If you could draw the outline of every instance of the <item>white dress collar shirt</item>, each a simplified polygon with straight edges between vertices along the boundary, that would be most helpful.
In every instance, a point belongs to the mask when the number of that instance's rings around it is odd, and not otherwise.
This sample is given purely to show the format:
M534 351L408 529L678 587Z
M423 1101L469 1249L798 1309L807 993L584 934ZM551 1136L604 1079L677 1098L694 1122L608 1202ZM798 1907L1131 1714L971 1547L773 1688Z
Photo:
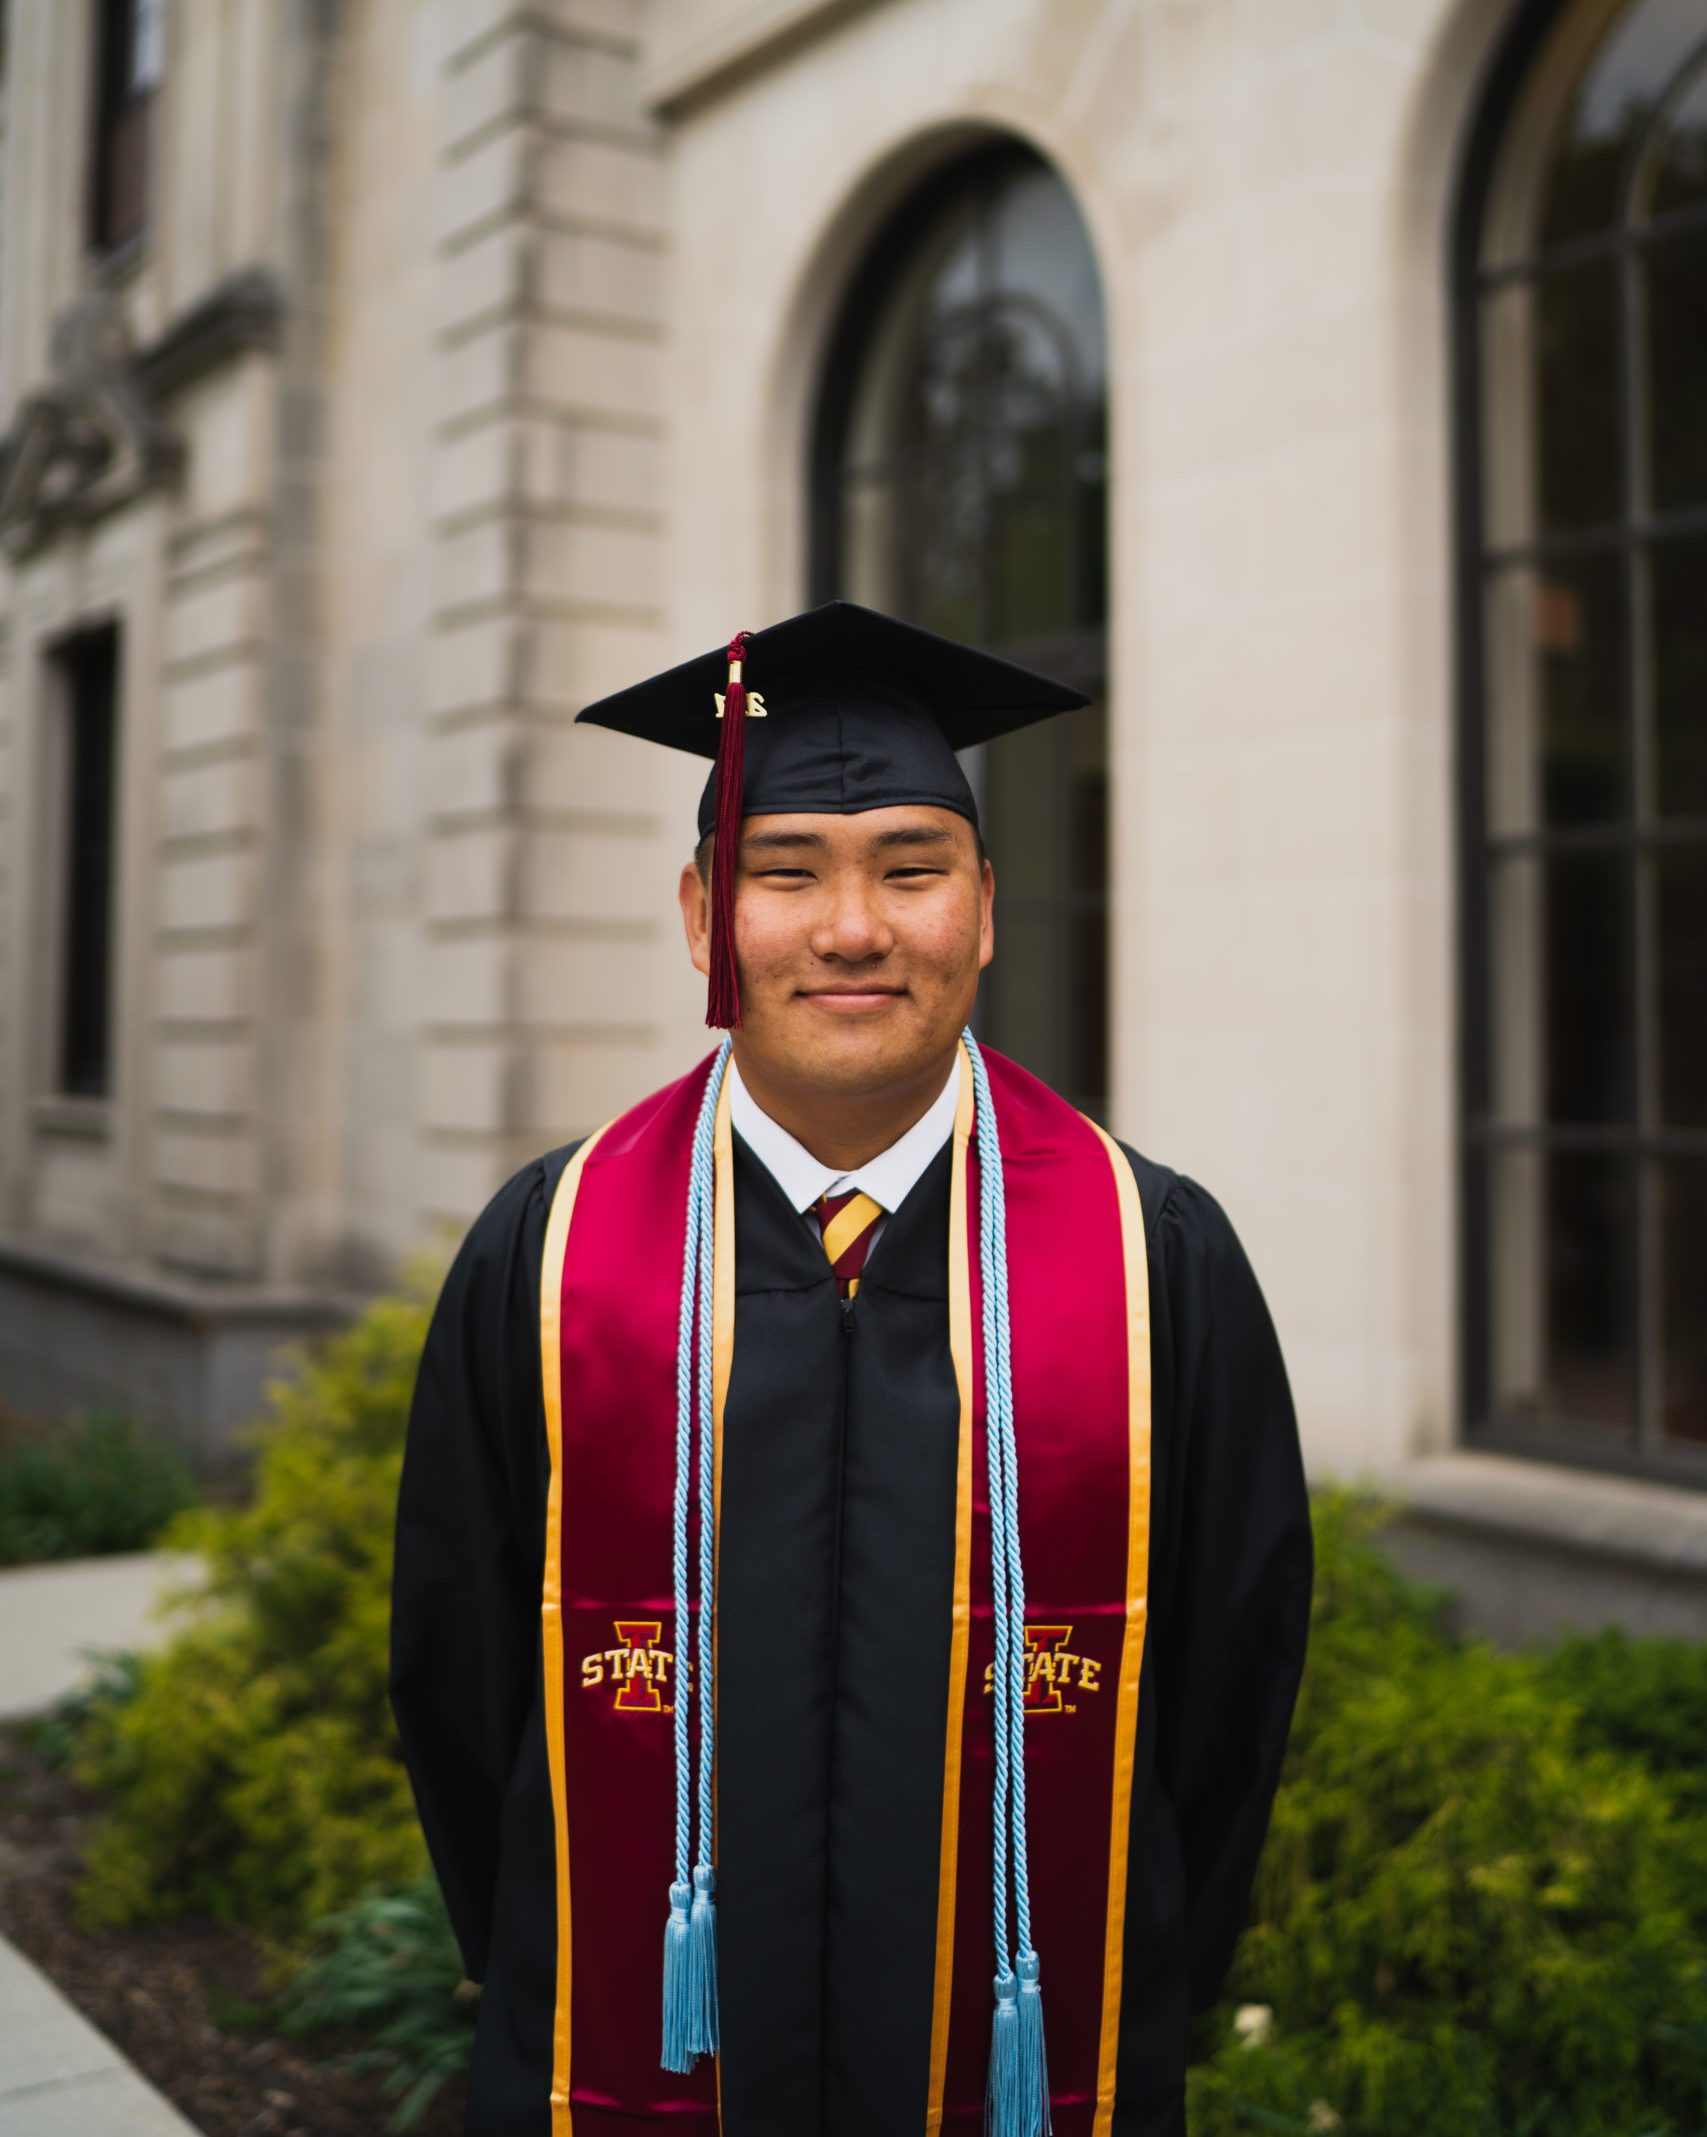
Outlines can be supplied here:
M958 1099L959 1062L957 1057L941 1093L922 1117L886 1150L851 1171L842 1172L823 1163L758 1106L744 1085L732 1060L727 1072L731 1087L731 1125L771 1174L791 1206L805 1215L822 1196L864 1191L888 1215L893 1214L952 1134ZM874 1249L882 1228L881 1219L871 1241Z

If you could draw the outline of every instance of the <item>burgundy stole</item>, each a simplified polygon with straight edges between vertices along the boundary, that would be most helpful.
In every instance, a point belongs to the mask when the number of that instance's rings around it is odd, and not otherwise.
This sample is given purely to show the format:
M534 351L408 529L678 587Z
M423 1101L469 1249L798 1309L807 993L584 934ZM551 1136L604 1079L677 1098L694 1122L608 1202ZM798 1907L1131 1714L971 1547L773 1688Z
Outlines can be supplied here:
M589 1138L563 1173L548 1227L542 1284L542 1356L551 1462L543 1626L547 1734L555 1815L558 1924L552 2137L616 2137L640 2117L668 2117L673 2131L711 2133L717 2116L714 2068L681 2078L659 2068L659 1996L674 1803L670 1714L678 1665L695 1643L672 1624L670 1561L677 1331L690 1143L709 1063ZM1107 2137L1112 2120L1127 1841L1149 1555L1149 1333L1143 1219L1129 1165L1105 1135L1021 1069L985 1049L1003 1152L1029 1663L1025 1741L1034 1936L1041 1955L1053 2116L1058 2137ZM979 1323L977 1179L965 1052L951 1195L950 1338L963 1399L930 2092L920 2109L923 2132L981 2129L992 2010L991 1837L993 1640ZM716 1376L719 1435L733 1329L732 1195L726 1094L718 1124Z

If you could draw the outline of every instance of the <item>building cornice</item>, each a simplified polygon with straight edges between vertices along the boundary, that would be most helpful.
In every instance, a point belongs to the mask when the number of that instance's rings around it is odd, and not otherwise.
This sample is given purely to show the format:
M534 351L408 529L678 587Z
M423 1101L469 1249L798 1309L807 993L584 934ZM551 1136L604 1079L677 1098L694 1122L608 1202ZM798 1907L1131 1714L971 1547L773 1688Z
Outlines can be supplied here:
M870 11L885 0L707 0L705 5L660 10L642 76L642 91L648 105L659 117L674 118L696 105L717 97L751 74L769 66L857 14Z

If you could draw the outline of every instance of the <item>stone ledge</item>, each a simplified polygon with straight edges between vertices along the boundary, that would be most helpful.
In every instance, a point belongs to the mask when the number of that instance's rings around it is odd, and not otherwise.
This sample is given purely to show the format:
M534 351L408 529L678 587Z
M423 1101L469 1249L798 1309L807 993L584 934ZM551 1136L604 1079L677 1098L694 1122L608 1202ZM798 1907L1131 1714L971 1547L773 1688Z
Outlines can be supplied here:
M1619 1624L1632 1634L1707 1640L1707 1492L1489 1453L1458 1452L1406 1462L1371 1479L1395 1504L1395 1517L1381 1535L1384 1550L1409 1576L1448 1591L1455 1626L1511 1647L1550 1643L1563 1635Z
M1627 1566L1707 1580L1707 1490L1575 1470L1560 1465L1479 1452L1457 1452L1412 1460L1382 1475L1377 1482L1399 1502L1408 1521L1520 1541Z
M688 106L716 94L739 77L757 72L836 24L877 4L879 0L743 0L719 0L713 4L675 10L673 24L656 32L641 71L644 102L660 117L676 117Z
M335 1328L358 1312L360 1302L341 1294L167 1273L139 1265L104 1261L66 1247L24 1236L0 1234L0 1271L200 1329L221 1325L301 1327L307 1322Z
M107 1142L111 1132L111 1105L106 1099L49 1094L35 1098L30 1107L31 1123L38 1135L81 1141Z
M294 1345L325 1334L359 1310L359 1301L334 1293L170 1274L140 1264L109 1261L34 1238L0 1235L0 1401L26 1415L49 1419L104 1408L147 1422L210 1473L239 1466L246 1460L238 1431L264 1412L267 1384L291 1367Z

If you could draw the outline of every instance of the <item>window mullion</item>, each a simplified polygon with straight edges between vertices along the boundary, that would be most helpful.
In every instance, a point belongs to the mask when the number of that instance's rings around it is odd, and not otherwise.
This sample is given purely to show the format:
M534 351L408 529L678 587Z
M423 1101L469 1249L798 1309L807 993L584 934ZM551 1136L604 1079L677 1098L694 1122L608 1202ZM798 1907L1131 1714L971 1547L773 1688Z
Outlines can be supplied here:
M1635 1136L1631 1153L1635 1251L1634 1288L1637 1445L1649 1453L1658 1447L1662 1429L1661 1222L1659 1183L1649 1140L1658 1126L1657 966L1653 864L1645 835L1654 824L1654 662L1651 553L1644 531L1652 509L1646 443L1649 436L1644 292L1640 253L1627 245L1620 261L1620 406L1626 534L1626 596L1628 620L1626 700L1631 774L1633 975Z

